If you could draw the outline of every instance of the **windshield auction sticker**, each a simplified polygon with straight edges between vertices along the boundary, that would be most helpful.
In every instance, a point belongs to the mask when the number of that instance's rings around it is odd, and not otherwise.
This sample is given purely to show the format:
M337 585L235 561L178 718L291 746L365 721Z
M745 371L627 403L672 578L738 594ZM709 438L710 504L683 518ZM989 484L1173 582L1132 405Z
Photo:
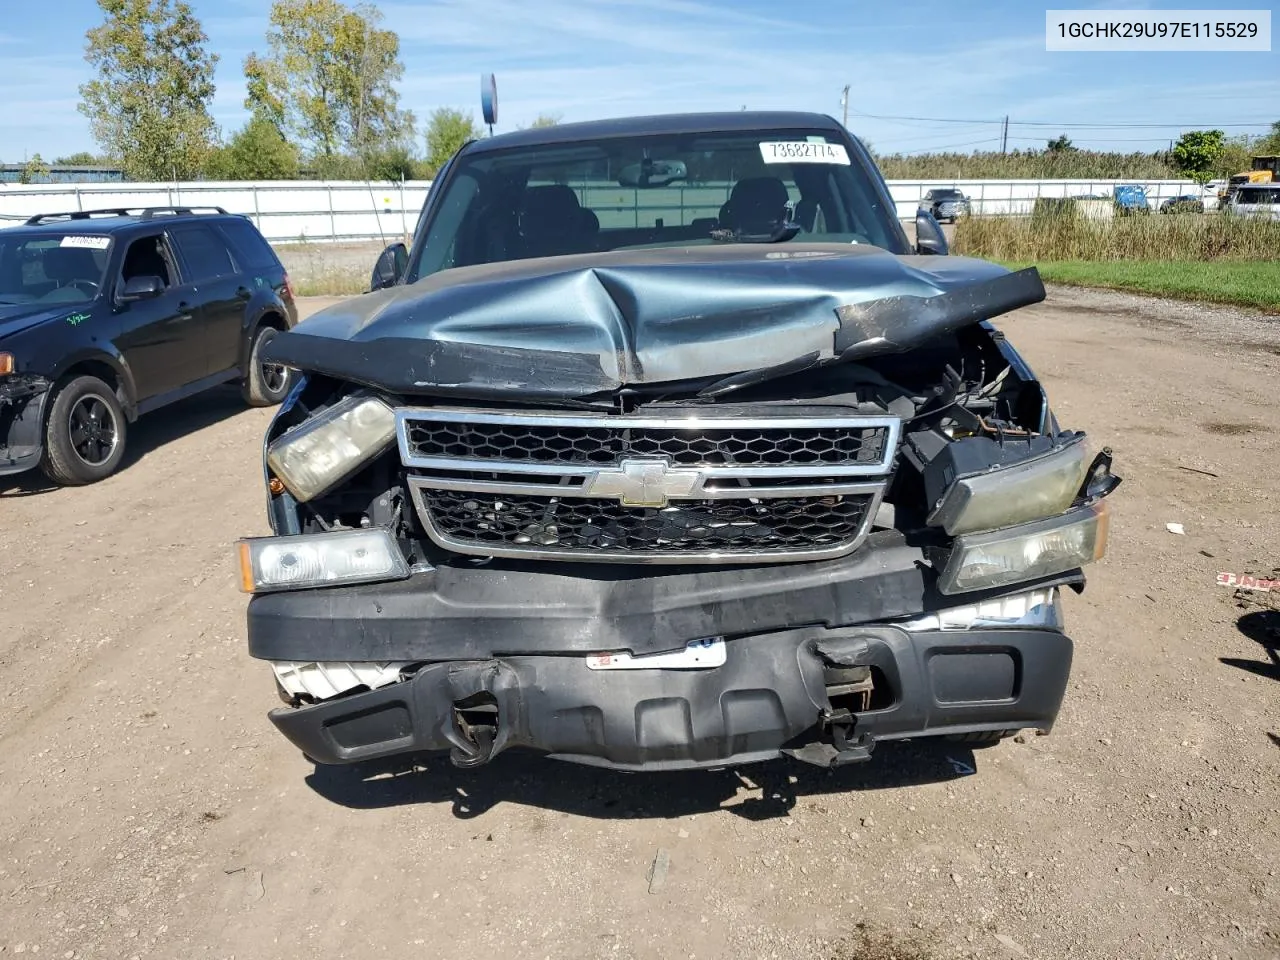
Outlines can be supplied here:
M65 236L61 239L60 246L64 247L106 250L109 245L110 238L103 236Z
M812 163L849 165L850 161L845 148L842 144L802 141L791 141L787 142L761 142L759 146L763 161L770 164L791 163Z
M1098 10L1046 10L1046 51L1072 51L1115 52L1184 51L1271 52L1271 10Z

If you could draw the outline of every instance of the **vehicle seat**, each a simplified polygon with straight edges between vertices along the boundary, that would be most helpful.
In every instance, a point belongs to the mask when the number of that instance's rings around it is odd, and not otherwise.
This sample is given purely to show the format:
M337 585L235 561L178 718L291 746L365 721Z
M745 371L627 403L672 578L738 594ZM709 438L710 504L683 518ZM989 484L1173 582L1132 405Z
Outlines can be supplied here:
M77 281L84 281L96 286L99 282L101 272L98 266L98 262L92 250L73 247L59 247L46 250L43 259L43 269L47 278L56 282L60 287L67 286Z
M734 186L729 198L720 210L719 222L722 228L739 231L749 234L768 234L786 219L786 207L790 199L786 188L782 181L775 177L752 177L739 180Z
M524 257L544 257L586 252L594 249L599 228L598 220L592 212L581 207L575 192L566 185L553 184L528 188L522 196L518 216L518 229L520 241L520 254Z
M799 200L795 208L795 218L805 233L825 232L826 229L819 231L820 211L818 201L811 198Z

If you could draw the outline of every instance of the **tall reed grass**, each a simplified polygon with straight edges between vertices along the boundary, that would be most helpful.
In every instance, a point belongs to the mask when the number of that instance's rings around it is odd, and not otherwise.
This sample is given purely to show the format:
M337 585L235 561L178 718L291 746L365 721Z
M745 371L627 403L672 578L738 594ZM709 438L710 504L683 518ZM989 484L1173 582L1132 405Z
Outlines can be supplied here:
M1064 261L1230 261L1239 262L1280 260L1280 221L1238 217L1219 213L1123 216L1108 220L1086 219L1067 209L1032 217L966 217L957 224L952 248L958 254L1011 262Z

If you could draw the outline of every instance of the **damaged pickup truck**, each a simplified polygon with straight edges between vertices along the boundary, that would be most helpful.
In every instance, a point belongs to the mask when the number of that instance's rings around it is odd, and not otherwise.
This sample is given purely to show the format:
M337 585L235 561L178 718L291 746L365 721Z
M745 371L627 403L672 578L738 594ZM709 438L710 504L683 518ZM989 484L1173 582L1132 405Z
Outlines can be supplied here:
M374 269L374 292L327 309L271 341L266 359L302 372L264 441L267 508L274 534L238 543L251 655L271 663L285 706L270 713L279 730L317 764L437 751L468 768L517 747L565 760L636 771L724 767L786 755L826 767L869 758L876 742L939 735L991 741L1021 728L1053 726L1073 659L1058 599L1105 550L1112 457L1056 422L1039 381L989 319L1044 299L1039 274L948 255L938 224L922 213L912 249L888 191L863 146L827 116L747 112L596 122L517 132L465 145L432 185L411 247L390 246Z

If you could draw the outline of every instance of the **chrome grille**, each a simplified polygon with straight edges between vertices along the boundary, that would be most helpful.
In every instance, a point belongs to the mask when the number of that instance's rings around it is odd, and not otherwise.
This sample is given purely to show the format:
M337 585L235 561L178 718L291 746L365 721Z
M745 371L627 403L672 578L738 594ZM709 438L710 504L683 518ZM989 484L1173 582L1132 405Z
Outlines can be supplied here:
M793 418L707 418L589 417L497 414L477 411L410 411L400 413L401 452L406 465L438 466L445 460L555 467L616 464L627 458L659 458L679 466L724 467L801 468L810 475L884 472L900 423L894 418L825 419Z
M504 414L487 411L404 409L397 412L399 444L416 510L431 540L448 549L475 555L643 562L738 562L813 559L852 552L868 532L886 485L901 425L897 418L735 418L724 416L685 418Z

